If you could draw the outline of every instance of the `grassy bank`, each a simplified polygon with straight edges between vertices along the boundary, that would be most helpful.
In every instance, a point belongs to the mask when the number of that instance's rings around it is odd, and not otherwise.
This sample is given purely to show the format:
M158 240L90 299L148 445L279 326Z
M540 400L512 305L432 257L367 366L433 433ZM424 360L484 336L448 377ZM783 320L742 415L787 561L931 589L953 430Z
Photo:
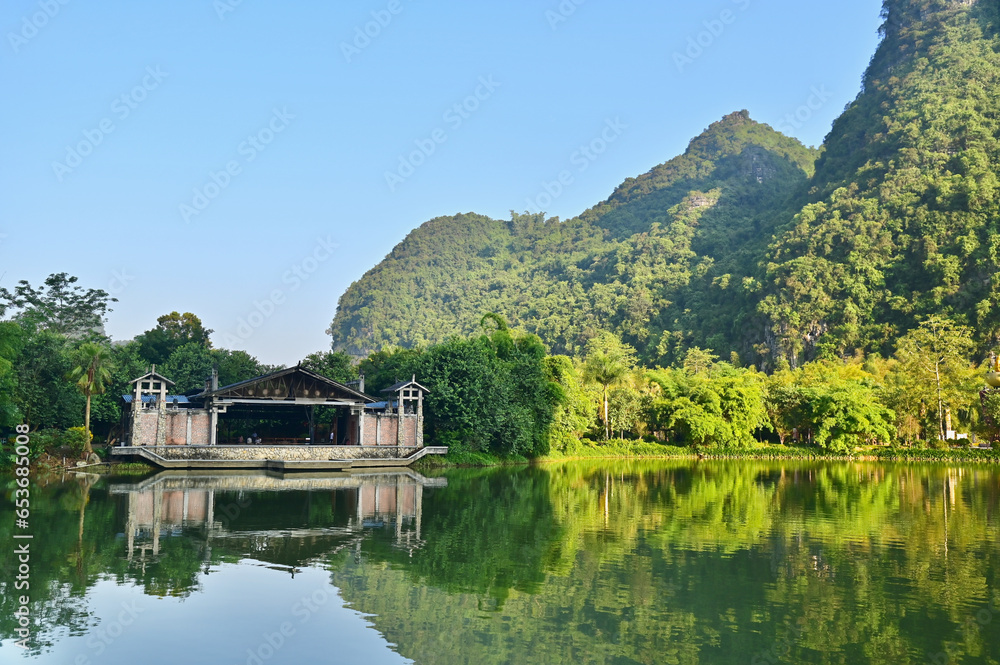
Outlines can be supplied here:
M585 441L564 451L555 451L531 460L521 457L503 458L487 453L464 451L451 452L443 457L424 458L414 468L470 467L483 466L506 466L531 463L545 463L594 459L726 459L847 461L1000 463L1000 450L955 448L941 450L926 448L874 447L857 451L853 454L831 453L818 448L775 445L764 445L751 448L721 447L696 449L687 447L678 447L641 441L612 441L601 443Z
M445 468L450 467L480 467L525 465L531 462L528 458L517 455L509 457L500 457L488 452L460 451L451 451L445 456L434 455L425 457L411 466L416 470Z

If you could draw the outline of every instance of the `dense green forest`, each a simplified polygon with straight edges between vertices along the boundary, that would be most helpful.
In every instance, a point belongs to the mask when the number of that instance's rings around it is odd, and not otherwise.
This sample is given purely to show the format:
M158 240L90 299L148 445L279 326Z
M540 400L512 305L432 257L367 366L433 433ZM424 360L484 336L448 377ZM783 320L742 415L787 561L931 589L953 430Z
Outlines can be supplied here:
M748 449L763 443L798 444L846 455L875 445L928 443L946 449L952 433L1000 441L1000 393L982 392L984 374L994 368L975 360L972 330L939 317L929 318L899 340L897 352L887 359L875 354L811 361L793 369L786 361L767 375L734 354L724 360L707 350L692 346L677 363L645 367L637 350L609 331L596 334L576 356L552 354L535 334L512 328L493 312L480 318L480 332L426 347L385 349L355 363L345 352L316 352L300 361L302 365L340 382L364 376L371 395L405 377L416 376L428 389L425 427L429 443L449 446L454 458L480 462L479 454L524 459L549 455L577 455L615 439L653 446L632 454L669 454L660 444L705 448ZM9 435L12 425L25 422L32 431L33 456L90 454L91 431L99 444L121 438L123 395L130 392L130 382L156 365L157 371L175 382L174 394L197 394L215 369L223 386L273 371L244 351L212 348L210 333L195 314L174 312L161 316L154 327L129 341L113 342L102 333L104 318L114 301L103 291L78 286L75 278L59 272L37 288L22 280L13 292L0 288L0 304L11 316L0 324L0 431Z
M749 275L775 229L774 211L790 206L789 196L802 187L811 173L817 153L755 121L745 111L729 115L692 142L686 153L637 178L629 179L607 200L574 220L546 219L543 214L513 214L508 222L470 214L431 220L412 232L386 259L349 288L342 297L331 331L335 348L362 356L388 345L417 346L441 342L454 333L473 333L483 312L498 312L513 324L539 336L554 352L576 354L600 331L615 331L641 349L648 362L667 362L681 356L697 330L701 345L722 348L742 325L740 308L746 299L731 297L743 275Z
M112 342L102 330L115 301L105 290L80 287L78 279L63 272L50 275L38 288L23 280L12 290L0 288L0 432L6 432L17 422L29 424L36 433L32 438L36 456L45 448L67 447L78 453L90 443L73 429L88 425L100 440L110 441L121 436L122 396L131 392L129 382L156 368L175 382L174 393L183 394L202 389L215 366L223 385L250 378L278 368L266 366L244 351L212 348L210 333L195 314L173 312L159 317L155 326L130 341ZM318 363L325 355L313 354L303 364ZM327 366L323 370L336 377L337 368Z
M725 117L692 141L685 153L618 187L608 199L569 221L513 212L508 222L471 214L437 218L420 226L342 296L330 330L335 348L360 357L389 345L411 347L443 342L451 333L473 333L483 312L498 312L513 324L537 335L555 352L576 355L601 331L613 332L635 347L648 366L677 362L693 347L709 349L725 358L734 352L763 370L774 370L783 360L793 367L816 358L852 357L856 351L892 356L903 336L932 314L971 328L975 347L981 355L997 343L1000 327L997 297L1000 106L1000 10L995 3L934 0L887 0L884 4L883 40L864 75L862 91L835 123L820 151L810 150L740 112Z

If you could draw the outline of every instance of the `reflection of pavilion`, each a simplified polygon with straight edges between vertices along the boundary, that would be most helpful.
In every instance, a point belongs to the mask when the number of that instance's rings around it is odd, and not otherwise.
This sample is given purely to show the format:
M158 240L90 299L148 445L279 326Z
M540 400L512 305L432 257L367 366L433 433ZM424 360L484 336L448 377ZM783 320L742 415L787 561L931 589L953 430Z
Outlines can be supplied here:
M295 541L315 543L329 539L341 543L337 550L349 544L359 544L366 530L391 528L394 546L411 551L420 547L423 488L447 486L444 478L426 478L407 469L386 471L331 474L316 477L300 474L284 477L271 474L161 473L139 483L111 486L110 493L127 495L127 512L125 532L129 562L137 556L143 562L160 554L161 538L180 535L183 529L198 529L204 534L207 558L212 542L250 540L259 546L275 541ZM326 496L342 518L324 526L261 526L261 513L266 513L268 506L255 504L247 495L252 492L273 493L307 492L309 498ZM282 522L282 514L269 514L267 518Z

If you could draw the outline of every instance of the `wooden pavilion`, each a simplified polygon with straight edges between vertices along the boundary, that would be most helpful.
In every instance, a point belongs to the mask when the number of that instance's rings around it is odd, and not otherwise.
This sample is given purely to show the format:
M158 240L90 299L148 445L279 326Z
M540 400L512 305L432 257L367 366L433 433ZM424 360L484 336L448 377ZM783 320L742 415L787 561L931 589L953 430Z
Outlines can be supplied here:
M313 468L343 468L347 466L373 466L364 460L380 460L393 466L426 454L441 454L439 448L416 453L423 448L423 399L428 390L413 379L385 390L397 398L381 403L363 392L363 380L356 389L299 366L295 366L219 388L215 371L201 393L186 396L166 394L172 382L154 371L132 382L136 389L122 398L130 408L123 445L116 453L138 455L165 467L190 468L243 468L268 467L270 463ZM265 427L265 437L245 429L256 426Z

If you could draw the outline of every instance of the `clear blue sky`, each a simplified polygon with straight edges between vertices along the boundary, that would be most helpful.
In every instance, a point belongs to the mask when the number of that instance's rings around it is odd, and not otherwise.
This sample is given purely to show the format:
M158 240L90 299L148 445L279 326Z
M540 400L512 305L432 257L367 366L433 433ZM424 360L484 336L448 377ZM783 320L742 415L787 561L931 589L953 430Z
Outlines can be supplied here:
M527 208L563 170L572 170L573 180L545 209L567 219L607 197L617 184L683 152L689 140L723 115L741 109L811 145L820 145L834 119L859 91L861 75L877 44L880 1L716 0L709 2L573 0L482 2L391 0L356 1L182 0L161 3L66 0L7 0L0 12L4 131L0 158L0 284L9 288L22 278L38 285L51 272L69 272L86 287L105 288L119 298L107 326L114 339L127 339L154 326L159 314L193 311L214 331L215 346L246 349L264 362L292 364L310 352L329 348L326 330L341 292L381 259L412 229L432 217L472 211L500 218ZM581 161L578 149L599 138L609 121L624 127L602 153Z

